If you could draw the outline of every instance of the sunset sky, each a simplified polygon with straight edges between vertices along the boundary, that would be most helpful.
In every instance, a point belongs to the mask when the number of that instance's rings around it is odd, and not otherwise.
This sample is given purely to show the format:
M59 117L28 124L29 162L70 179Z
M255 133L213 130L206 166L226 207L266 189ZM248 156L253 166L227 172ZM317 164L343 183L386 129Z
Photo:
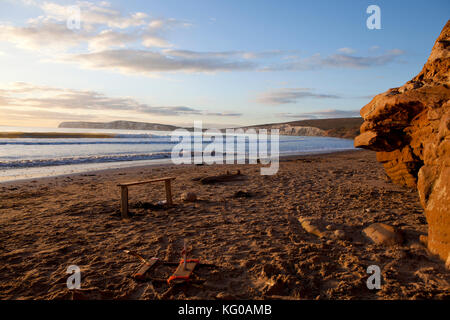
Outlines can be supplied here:
M290 121L302 119L357 116L361 107L368 103L373 95L403 84L419 72L426 60L436 39L449 17L450 0L414 1L267 1L263 0L121 1L68 1L0 0L0 125L56 127L61 121L110 121L119 119L191 126L194 120L202 120L208 126L218 127ZM369 30L366 25L367 6L377 4L381 10L381 30ZM77 7L80 13L80 29L76 23Z

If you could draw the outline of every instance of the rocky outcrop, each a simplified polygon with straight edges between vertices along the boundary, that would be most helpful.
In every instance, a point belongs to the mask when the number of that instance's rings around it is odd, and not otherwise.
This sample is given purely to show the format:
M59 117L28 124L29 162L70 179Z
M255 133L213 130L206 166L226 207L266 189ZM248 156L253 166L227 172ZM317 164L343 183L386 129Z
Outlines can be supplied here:
M377 158L383 165L387 173L393 182L417 188L426 214L428 225L428 248L434 253L439 255L443 260L447 260L450 250L450 78L450 21L448 21L434 45L430 57L419 74L401 87L391 89L384 93L378 95L368 104L362 108L360 113L364 120L360 129L361 133L355 140L355 146L377 151Z

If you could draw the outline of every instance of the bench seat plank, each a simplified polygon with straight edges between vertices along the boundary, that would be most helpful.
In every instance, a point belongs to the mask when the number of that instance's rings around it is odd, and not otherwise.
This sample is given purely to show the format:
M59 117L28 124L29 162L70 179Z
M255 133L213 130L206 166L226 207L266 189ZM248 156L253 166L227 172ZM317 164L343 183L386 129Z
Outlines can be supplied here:
M151 179L153 180L139 181L135 182L123 183L118 184L118 186L128 186L144 184L149 183L157 182L162 181L173 180L177 179L174 177L164 177L166 178Z
M129 186L145 184L150 183L163 181L165 182L166 202L169 206L173 205L171 187L171 181L177 179L174 177L166 177L162 178L154 179L143 181L124 183L118 184L121 190L121 215L123 219L128 219L128 188Z

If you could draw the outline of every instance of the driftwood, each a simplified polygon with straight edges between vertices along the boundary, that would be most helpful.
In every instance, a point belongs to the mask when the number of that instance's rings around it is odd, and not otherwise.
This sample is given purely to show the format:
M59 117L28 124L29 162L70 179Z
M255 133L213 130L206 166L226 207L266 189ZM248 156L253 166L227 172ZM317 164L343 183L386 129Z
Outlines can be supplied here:
M245 179L245 176L241 174L240 170L239 170L234 174L233 174L227 171L227 173L225 174L215 176L211 176L203 177L196 179L197 180L201 182L199 183L206 184L212 184L228 182L233 181L241 181Z

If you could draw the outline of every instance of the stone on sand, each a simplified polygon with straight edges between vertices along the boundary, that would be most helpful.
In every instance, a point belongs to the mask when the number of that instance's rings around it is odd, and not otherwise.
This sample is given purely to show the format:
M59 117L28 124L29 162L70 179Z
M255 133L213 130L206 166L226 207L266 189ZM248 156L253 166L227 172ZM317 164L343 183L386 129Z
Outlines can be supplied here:
M363 230L363 233L376 244L379 244L387 246L399 245L403 242L403 238L399 231L392 226L381 223L374 223L368 227Z
M220 292L216 295L216 299L221 300L234 300L237 299L233 296L224 292Z
M181 195L181 200L187 202L195 202L197 200L197 196L196 193L192 192L186 192Z
M340 239L346 239L346 237L347 237L345 232L343 230L337 229L339 230L335 230L333 234L334 234L335 238Z

